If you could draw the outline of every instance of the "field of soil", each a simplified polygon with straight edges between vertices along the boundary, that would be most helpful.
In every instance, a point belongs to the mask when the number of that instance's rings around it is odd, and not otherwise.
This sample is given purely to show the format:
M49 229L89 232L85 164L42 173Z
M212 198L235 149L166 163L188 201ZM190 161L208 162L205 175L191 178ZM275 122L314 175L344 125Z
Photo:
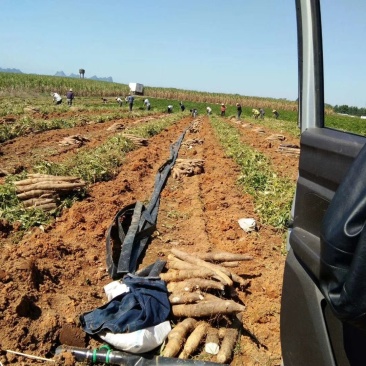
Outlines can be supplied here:
M169 156L169 148L194 119L185 115L178 123L149 139L148 146L130 152L118 175L112 180L91 185L86 198L67 209L49 227L35 228L24 236L20 242L14 243L16 227L0 221L0 360L2 364L26 365L41 362L4 352L12 350L43 357L51 358L56 347L63 344L85 347L99 347L103 342L88 336L81 330L78 319L80 315L106 303L103 286L112 281L106 271L105 234L115 214L123 207L137 201L147 202L153 190L156 172ZM279 324L281 285L285 258L283 254L284 235L270 226L258 225L257 230L247 233L238 224L239 218L253 218L260 222L254 211L253 198L235 185L240 170L231 159L226 157L211 126L208 116L200 116L196 119L197 131L187 133L184 140L199 139L204 143L181 147L178 158L204 159L204 173L191 176L169 177L161 196L156 232L153 236L140 267L144 267L158 259L165 259L173 247L192 254L218 250L253 255L253 260L243 262L231 270L249 282L246 288L237 288L238 300L247 308L242 314L242 328L239 341L230 365L281 365ZM35 161L43 156L45 160L58 161L77 153L78 149L96 147L114 133L106 129L117 121L126 125L144 123L144 119L130 119L87 125L75 128L51 131L20 137L0 145L0 167L7 172L13 173L32 167ZM240 130L243 142L267 155L278 173L296 181L298 157L278 151L279 142L265 139L275 131L259 131L242 119L241 124L227 118L227 123L233 124ZM90 141L83 147L67 147L57 145L64 137L77 134L85 135ZM299 144L296 139L286 136L286 143Z

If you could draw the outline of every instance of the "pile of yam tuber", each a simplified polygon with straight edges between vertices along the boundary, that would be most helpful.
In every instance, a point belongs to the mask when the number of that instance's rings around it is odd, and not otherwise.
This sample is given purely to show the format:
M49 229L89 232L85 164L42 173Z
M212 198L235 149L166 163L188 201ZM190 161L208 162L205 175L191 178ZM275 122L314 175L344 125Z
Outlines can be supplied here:
M191 124L188 130L189 130L190 133L198 133L200 129L200 126L203 121L202 118L198 118L194 120Z
M292 155L300 155L300 148L298 145L288 144L281 144L278 149L281 152Z
M273 134L269 136L265 139L269 141L274 140L284 141L285 140L285 136L281 134Z
M194 138L192 139L187 139L187 140L182 142L182 146L184 146L188 148L192 148L194 144L195 145L202 145L204 141L205 140Z
M87 142L91 141L87 138L83 136L78 134L79 135L74 135L68 136L64 138L59 143L60 146L65 146L74 145L81 146Z
M127 139L131 140L134 144L136 146L147 146L148 144L148 139L147 139L140 137L127 133L123 133L122 136Z
M107 128L107 131L113 132L118 131L125 129L124 124L119 122L117 122L111 125L111 126Z
M245 306L231 299L232 295L236 295L235 285L241 288L246 287L250 284L229 269L232 264L237 264L241 261L251 260L252 256L244 254L235 254L226 252L206 253L192 255L177 249L173 248L167 257L166 272L160 274L160 278L166 282L173 315L176 324L168 336L162 355L166 357L177 357L184 359L203 351L214 356L213 362L226 363L230 361L239 335L238 316L245 310Z
M78 177L62 176L56 176L41 174L28 174L27 179L14 182L18 199L22 201L23 205L27 208L32 208L36 207L45 211L51 211L57 208L61 197L68 195L71 192L79 190L85 187L86 183Z
M174 179L178 179L183 175L190 176L197 175L203 173L204 160L196 159L184 159L178 158L180 159L176 159L175 165L172 169L172 176Z

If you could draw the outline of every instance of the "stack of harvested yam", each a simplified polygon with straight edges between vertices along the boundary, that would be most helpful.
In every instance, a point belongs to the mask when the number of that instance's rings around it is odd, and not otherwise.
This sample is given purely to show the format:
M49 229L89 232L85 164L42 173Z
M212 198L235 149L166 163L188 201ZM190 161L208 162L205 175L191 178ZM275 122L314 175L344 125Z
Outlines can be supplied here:
M123 133L122 136L127 139L131 140L135 146L147 146L148 144L148 139L147 139L137 136L127 133Z
M290 144L281 144L279 147L279 151L287 154L296 155L300 155L300 148L298 145Z
M125 128L123 123L117 122L111 125L111 126L107 128L107 131L113 132L117 131L122 130Z
M203 173L204 160L196 159L184 159L178 158L180 159L176 159L175 165L172 169L172 175L174 179L179 179L181 175L191 176L193 175L197 175Z
M199 145L203 144L204 141L202 139L192 138L194 139L189 139L185 141L182 142L182 146L184 146L188 148L192 148L193 145Z
M283 141L285 140L285 136L281 134L273 134L269 136L265 139L268 140L278 140Z
M199 132L200 128L200 126L203 120L202 121L202 117L200 118L198 118L193 121L190 126L188 130L189 130L190 133L195 133Z
M266 132L265 131L262 127L255 127L257 128L253 128L253 130L254 132L262 134Z
M78 134L79 135L74 135L68 136L64 138L59 143L59 145L64 146L75 145L80 146L90 141L89 139L83 136Z
M28 174L27 179L14 182L18 199L20 199L26 208L32 208L36 207L45 211L51 211L57 208L60 201L60 198L69 194L74 191L79 190L85 187L86 183L78 177L60 176L56 176L41 174Z
M177 357L186 359L203 351L207 354L216 355L213 361L220 363L225 363L231 360L238 337L241 323L237 318L245 309L244 305L227 298L227 294L231 295L235 293L235 284L246 287L250 284L227 268L226 264L252 259L250 255L235 254L224 252L199 254L191 255L177 249L172 249L167 258L166 266L168 271L159 275L167 284L172 311L176 325L169 334L161 355L167 357Z

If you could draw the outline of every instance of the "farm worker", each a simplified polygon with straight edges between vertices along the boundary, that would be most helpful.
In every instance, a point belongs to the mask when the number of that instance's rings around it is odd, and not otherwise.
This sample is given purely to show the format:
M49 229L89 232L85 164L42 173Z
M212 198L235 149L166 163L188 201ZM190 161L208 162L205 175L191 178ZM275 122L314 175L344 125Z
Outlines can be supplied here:
M211 107L207 106L206 111L207 111L207 115L209 115L213 112L212 111Z
M167 110L168 113L172 113L173 110L173 106L172 105L168 105Z
M221 109L221 116L225 116L226 108L225 104L223 102L221 105L220 111Z
M72 89L68 89L70 90L66 93L67 103L70 106L72 106L73 101L74 97L74 94Z
M54 103L57 105L61 104L62 103L62 99L60 95L58 93L54 92L52 93L51 94L51 95L53 98Z
M260 114L260 112L256 109L252 109L252 112L255 119L258 119L258 117Z
M119 97L117 97L116 100L120 107L122 106L123 102L121 98Z
M274 109L273 111L272 109L273 116L276 120L279 116L279 115L278 111Z
M127 98L127 100L129 107L129 111L131 112L133 107L134 99L134 98L130 93Z
M184 112L185 108L184 104L181 102L179 103L181 111Z
M259 113L260 111L260 118L263 119L264 119L265 112L263 108L260 108Z
M198 111L195 107L194 109L190 110L192 115L192 117L194 117L195 119L196 115L197 117Z
M150 110L151 109L151 105L148 99L146 98L144 101L144 105L146 108L146 110Z
M104 104L106 104L108 100L105 98L103 97L101 98Z
M240 103L236 103L237 113L237 120L241 120L240 119L242 112L242 108Z

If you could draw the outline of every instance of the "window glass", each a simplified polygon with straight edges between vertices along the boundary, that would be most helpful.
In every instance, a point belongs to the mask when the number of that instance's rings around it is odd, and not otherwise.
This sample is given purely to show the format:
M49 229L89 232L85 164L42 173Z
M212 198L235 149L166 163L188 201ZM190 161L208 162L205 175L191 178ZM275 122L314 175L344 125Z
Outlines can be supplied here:
M366 135L366 76L365 71L366 43L364 39L366 32L365 16L366 12L366 2L362 0L341 1L325 0L321 2L324 61L324 95L326 116L325 117L325 126L356 133L362 135Z

